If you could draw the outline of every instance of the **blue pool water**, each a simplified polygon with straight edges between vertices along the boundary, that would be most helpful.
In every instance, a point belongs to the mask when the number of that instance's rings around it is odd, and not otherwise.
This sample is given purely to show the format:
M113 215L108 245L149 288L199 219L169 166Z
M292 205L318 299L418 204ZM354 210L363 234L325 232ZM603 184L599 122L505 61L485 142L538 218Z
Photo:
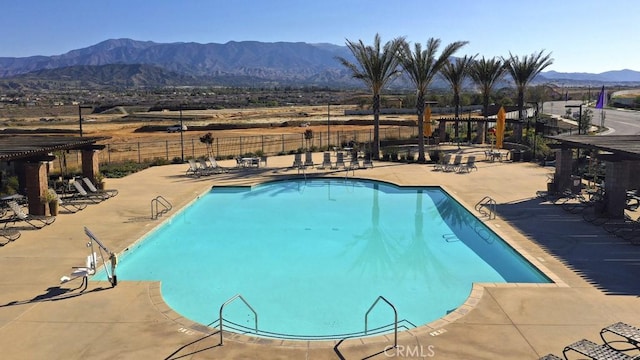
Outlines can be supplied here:
M400 187L380 182L338 179L311 179L268 183L254 187L217 187L165 223L122 257L117 270L118 280L160 280L163 298L169 306L185 317L204 325L218 326L219 306L238 293L258 312L260 336L321 339L363 334L365 314L378 296L385 296L397 309L401 328L411 328L436 320L461 305L468 298L473 282L510 282L541 283L550 281L470 213L439 188L421 187ZM225 329L233 328L241 332L254 327L254 314L240 301L235 301L224 308ZM393 314L391 308L380 302L368 316L369 328L384 333L392 330Z

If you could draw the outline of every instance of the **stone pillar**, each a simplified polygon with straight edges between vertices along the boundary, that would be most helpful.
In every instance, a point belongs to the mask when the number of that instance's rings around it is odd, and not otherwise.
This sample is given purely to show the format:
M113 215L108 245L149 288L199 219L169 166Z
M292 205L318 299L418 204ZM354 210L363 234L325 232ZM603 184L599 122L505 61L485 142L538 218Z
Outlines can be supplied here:
M572 184L572 179L571 179L573 164L573 153L571 149L564 149L556 150L556 158L554 179L555 187L558 192L562 192L566 190L571 188Z
M624 218L624 211L626 207L626 193L628 186L631 172L630 169L633 162L629 161L620 161L618 162L606 162L605 187L606 210L609 215L614 218Z
M25 163L24 162L26 195L28 199L28 213L34 215L48 215L48 205L41 202L41 198L44 197L48 190L48 179L47 166L46 162L29 162Z
M98 151L93 149L87 150L83 149L81 152L82 168L82 172L83 176L89 178L95 185L96 181L95 177L99 172L99 162Z

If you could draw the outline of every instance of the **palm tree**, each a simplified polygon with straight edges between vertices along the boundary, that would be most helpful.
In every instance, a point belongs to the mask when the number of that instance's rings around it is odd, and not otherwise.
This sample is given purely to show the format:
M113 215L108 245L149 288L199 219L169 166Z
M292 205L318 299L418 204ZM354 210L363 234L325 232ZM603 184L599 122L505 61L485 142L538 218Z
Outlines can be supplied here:
M518 93L519 123L516 130L516 140L520 141L522 138L522 130L521 126L524 121L524 94L527 86L540 72L553 63L553 59L551 57L551 53L545 55L543 49L538 53L532 53L531 55L520 57L510 54L509 59L505 60L505 64L508 72L514 80Z
M379 34L376 33L373 45L366 45L360 40L357 42L347 40L346 45L353 55L357 63L353 63L342 57L336 57L346 68L350 70L353 78L363 81L369 88L373 94L374 135L372 152L374 159L379 159L380 144L379 135L380 95L382 90L388 82L401 73L401 71L398 67L398 59L396 55L400 44L405 41L401 38L397 38L388 42L382 47Z
M453 91L453 98L455 109L455 137L459 138L459 123L460 101L460 94L463 82L468 75L469 67L477 55L471 56L466 55L462 58L459 58L453 62L449 60L447 61L441 71L441 74L451 87Z
M494 57L487 60L484 56L480 59L475 61L470 65L469 76L475 84L479 87L483 101L483 113L485 118L485 122L478 122L477 125L478 143L484 143L485 127L488 117L488 109L491 93L495 85L503 76L506 70L505 66L502 60Z
M429 38L424 51L420 43L414 44L413 52L407 42L402 41L398 55L402 66L417 89L417 97L416 104L418 120L418 145L419 151L418 162L425 162L423 127L423 117L425 105L424 102L427 89L434 78L440 71L448 60L455 52L469 42L461 41L454 42L446 46L440 55L436 59L436 54L440 45L440 39Z

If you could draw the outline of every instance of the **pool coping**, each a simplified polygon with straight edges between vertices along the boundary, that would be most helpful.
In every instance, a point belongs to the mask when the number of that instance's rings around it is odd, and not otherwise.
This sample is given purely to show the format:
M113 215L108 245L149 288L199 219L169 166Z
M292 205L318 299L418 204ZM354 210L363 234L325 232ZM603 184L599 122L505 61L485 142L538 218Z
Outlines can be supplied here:
M447 331L443 327L460 319L471 312L479 303L488 287L495 288L564 288L569 287L563 280L519 244L520 241L527 241L527 237L514 230L522 239L516 240L512 239L512 235L505 234L499 226L488 226L489 219L480 218L472 211L470 206L444 185L401 185L391 181L374 179L362 177L353 177L350 179L381 182L400 187L436 187L440 188L462 206L471 214L497 234L503 241L549 279L550 283L497 283L493 282L473 283L469 295L465 301L453 311L438 319L411 329L398 331L398 337L437 336ZM393 333L389 333L366 337L350 337L338 340L283 339L259 337L232 332L224 331L222 335L224 339L236 342L295 348L334 348L342 344L346 340L358 340L358 345L382 342L393 342ZM210 327L191 320L174 311L164 300L161 290L161 281L143 282L148 284L149 297L153 305L163 316L181 326L184 331L194 331L204 335L210 336L219 332L219 327ZM135 247L149 235L179 214L186 208L216 187L251 187L271 182L267 180L248 185L215 185L199 194L172 215L151 229L124 250L126 252ZM293 177L274 181L296 180L301 177ZM313 178L322 178L326 176L313 176ZM497 215L492 221L501 219Z

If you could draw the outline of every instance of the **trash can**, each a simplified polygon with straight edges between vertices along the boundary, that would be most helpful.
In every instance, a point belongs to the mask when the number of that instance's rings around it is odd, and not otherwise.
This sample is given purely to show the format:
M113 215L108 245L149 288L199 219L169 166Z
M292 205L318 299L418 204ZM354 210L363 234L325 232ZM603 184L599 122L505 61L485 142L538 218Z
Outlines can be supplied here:
M511 153L511 158L513 162L519 162L521 159L521 151L519 150L512 150Z

